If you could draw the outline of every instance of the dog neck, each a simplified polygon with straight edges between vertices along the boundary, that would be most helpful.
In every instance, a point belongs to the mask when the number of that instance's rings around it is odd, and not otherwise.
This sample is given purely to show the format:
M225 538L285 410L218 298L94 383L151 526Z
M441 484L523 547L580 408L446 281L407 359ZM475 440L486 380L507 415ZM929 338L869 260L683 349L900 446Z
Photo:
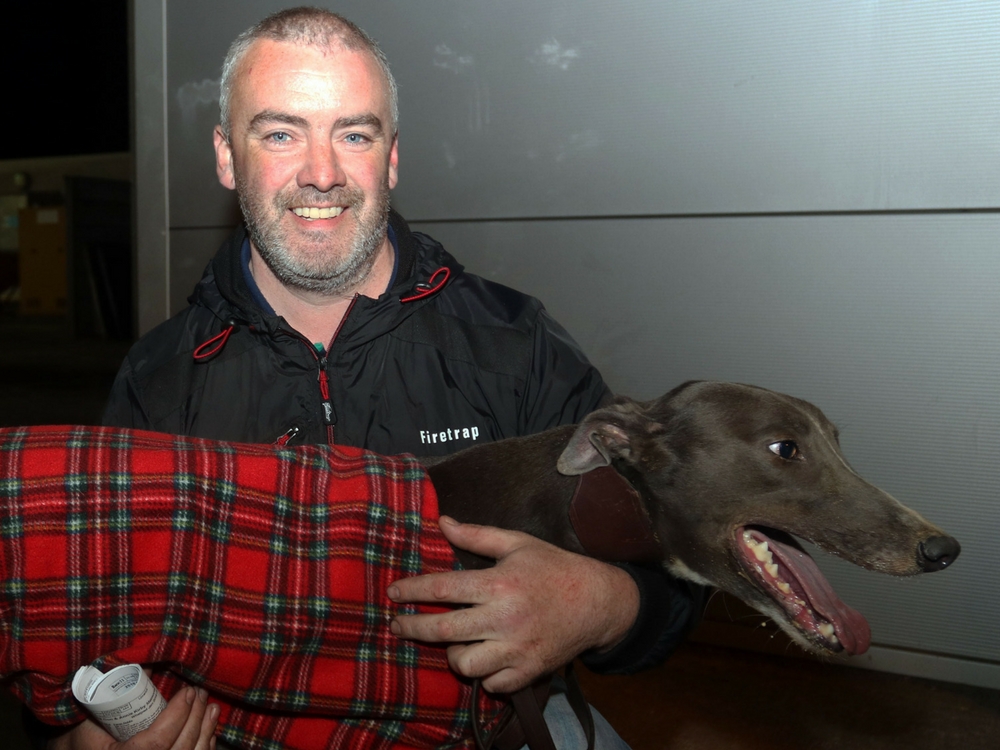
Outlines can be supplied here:
M610 465L581 474L569 508L569 516L573 529L587 555L609 562L657 562L660 558L660 551L651 520L636 489Z

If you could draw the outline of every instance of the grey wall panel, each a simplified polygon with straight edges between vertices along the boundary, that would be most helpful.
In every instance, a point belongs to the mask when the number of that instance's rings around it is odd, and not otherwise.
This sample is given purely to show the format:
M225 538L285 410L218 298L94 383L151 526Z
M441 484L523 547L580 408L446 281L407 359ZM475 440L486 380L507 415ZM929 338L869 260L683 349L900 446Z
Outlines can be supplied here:
M473 269L539 295L581 341L617 391L651 397L688 378L721 378L756 383L811 399L841 425L846 454L861 472L958 536L966 547L954 570L904 582L864 573L822 555L821 563L842 594L871 619L877 644L1000 664L1000 596L996 588L1000 435L999 255L1000 213L960 213L1000 206L1000 3L791 0L634 0L610 4L589 0L345 0L334 5L382 42L401 86L401 178L393 202L410 218L421 219ZM211 147L220 63L231 38L283 2L276 0L213 3L168 0L166 14L169 258L151 259L167 269L170 310L179 310L210 256L237 219L233 196L215 181ZM140 225L165 229L162 217L140 209ZM866 215L858 212L927 210L956 212ZM156 91L136 105L164 106ZM138 124L163 114L136 110Z
M980 207L1000 205L1000 105L1000 4L977 2L764 1L720 0L601 2L594 0L425 1L346 0L333 6L363 26L384 45L400 83L402 116L399 203L410 215L430 218L577 216ZM264 0L223 4L170 0L168 17L171 216L172 226L218 226L232 206L232 197L214 183L210 133L217 119L215 100L219 68L227 45L236 33L284 3Z
M167 49L165 29L166 1L130 3L134 42L130 48L132 72L134 183L134 236L135 240L134 277L138 292L136 296L136 326L139 333L144 333L162 321L168 314L169 248L167 228L169 224L167 136L167 102L166 89Z
M995 250L1000 218L994 215L783 217L423 224L418 226L442 241L473 270L539 296L578 339L617 392L650 398L691 377L751 382L812 400L840 425L845 453L860 472L958 537L963 543L963 555L951 571L906 581L870 574L821 554L821 564L847 600L871 618L876 643L1000 662L1000 605L995 572L1000 569L996 540L1000 530L1000 325L1000 255Z

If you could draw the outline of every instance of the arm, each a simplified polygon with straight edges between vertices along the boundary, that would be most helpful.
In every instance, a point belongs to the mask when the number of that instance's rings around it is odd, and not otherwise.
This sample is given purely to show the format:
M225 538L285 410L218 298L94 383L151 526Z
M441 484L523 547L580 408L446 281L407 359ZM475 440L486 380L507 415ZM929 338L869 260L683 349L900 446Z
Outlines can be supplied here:
M219 705L207 703L207 693L203 690L189 687L178 692L168 703L166 708L149 728L139 733L124 743L117 742L95 722L88 720L56 738L49 741L47 750L214 750L216 744L214 733L219 714Z
M453 669L466 677L484 677L483 686L493 692L512 692L589 649L606 650L616 645L627 634L639 608L638 590L630 576L619 568L562 550L523 533L461 523L442 516L440 528L453 545L499 561L493 569L436 574L400 580L389 588L389 597L398 602L428 602L472 605L440 614L397 616L392 623L392 631L401 637L433 642L449 642L448 659Z
M412 579L398 582L389 593L401 602L445 602L472 606L443 614L398 617L393 631L405 638L456 643L448 650L452 667L466 676L491 676L483 685L492 690L512 690L583 653L586 665L600 672L630 672L657 664L676 648L701 612L690 588L662 571L628 565L611 566L530 540L520 543L509 532L468 526L459 527L477 532L454 531L442 524L442 528L455 545L500 561L496 567L485 571L452 573L426 580ZM518 408L519 434L529 434L576 421L613 397L601 378L566 331L541 310L534 325L531 366ZM474 640L482 643L459 646L456 642Z

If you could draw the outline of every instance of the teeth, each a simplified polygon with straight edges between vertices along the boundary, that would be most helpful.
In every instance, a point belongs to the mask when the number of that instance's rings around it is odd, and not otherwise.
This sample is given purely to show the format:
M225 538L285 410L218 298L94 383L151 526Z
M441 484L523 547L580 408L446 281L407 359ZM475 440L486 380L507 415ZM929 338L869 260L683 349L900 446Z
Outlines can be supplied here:
M778 578L779 569L777 564L773 562L773 556L768 547L767 541L757 542L747 530L742 533L742 541L753 553L756 559L762 564L765 571L775 580L774 584L778 590L787 595L792 595L791 586ZM835 630L832 624L824 622L818 626L819 633L832 644L838 644L839 642L835 634ZM797 602L803 606L807 604L796 597Z
M835 631L833 625L829 623L823 623L819 625L818 630L823 636L835 644L839 642L835 635Z
M751 550L758 561L763 564L763 567L772 578L776 579L776 585L779 590L786 594L790 594L792 590L788 583L781 581L778 577L779 570L777 565L773 560L773 555L769 549L767 541L757 542L748 531L744 531L742 536L744 544Z
M324 219L333 218L340 215L343 211L343 207L337 206L332 207L296 207L291 210L299 217L310 219Z

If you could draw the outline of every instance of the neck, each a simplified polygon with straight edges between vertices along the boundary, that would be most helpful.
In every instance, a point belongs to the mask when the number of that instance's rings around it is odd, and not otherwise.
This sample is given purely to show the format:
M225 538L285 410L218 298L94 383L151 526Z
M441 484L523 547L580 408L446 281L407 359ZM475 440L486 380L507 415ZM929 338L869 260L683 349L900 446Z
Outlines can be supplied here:
M347 312L354 297L359 295L375 299L387 290L394 265L394 250L387 236L377 254L371 270L360 283L351 288L331 294L316 293L286 286L272 272L251 242L250 271L261 293L275 311L294 329L312 342L322 343L329 349L334 334Z

